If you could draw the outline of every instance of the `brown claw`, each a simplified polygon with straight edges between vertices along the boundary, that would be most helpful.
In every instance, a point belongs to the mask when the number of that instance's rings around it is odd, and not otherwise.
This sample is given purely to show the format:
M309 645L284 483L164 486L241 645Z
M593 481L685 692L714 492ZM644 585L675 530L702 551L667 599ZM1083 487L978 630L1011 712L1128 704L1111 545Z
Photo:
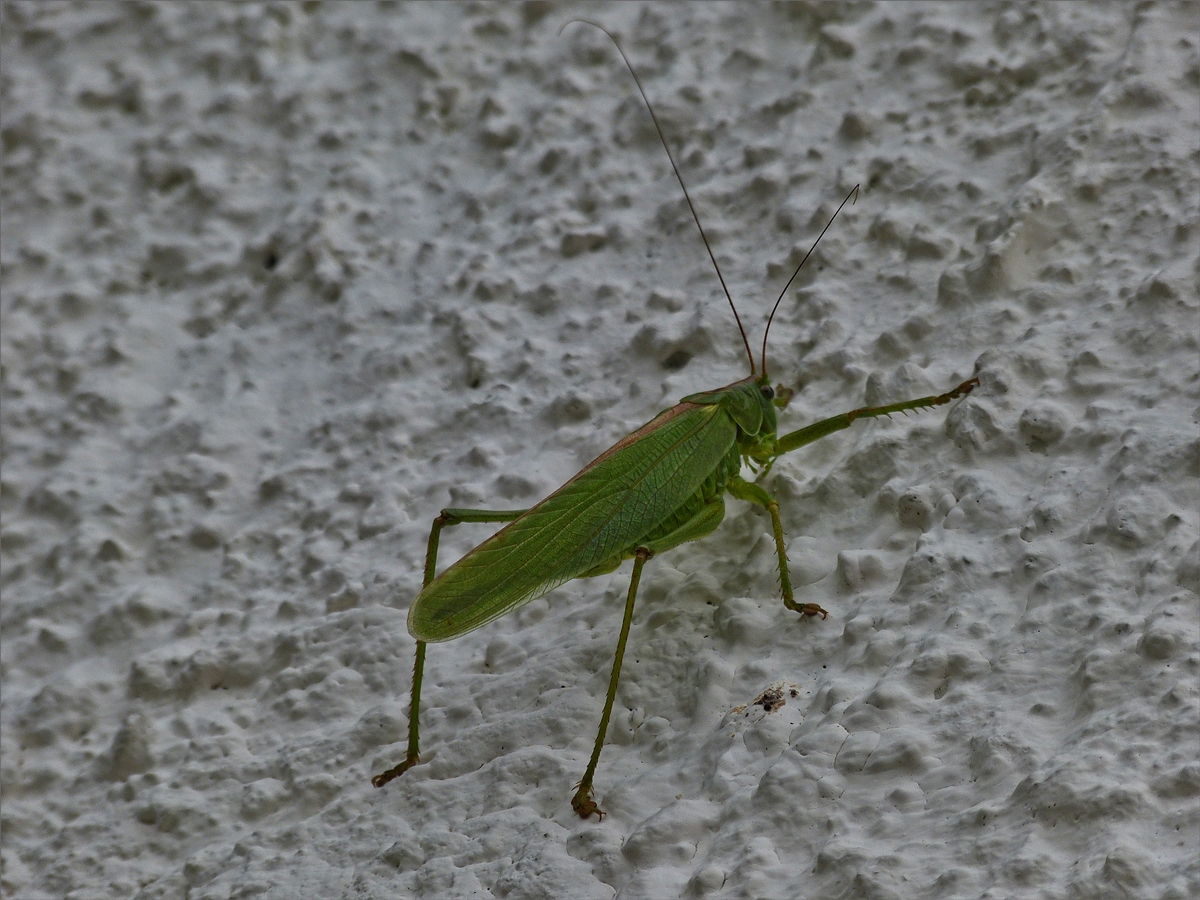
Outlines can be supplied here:
M606 814L599 808L592 798L592 789L589 785L585 790L582 785L576 785L579 789L572 800L572 809L582 818L586 819L595 812L601 822Z
M374 776L371 780L373 787L380 788L401 775L409 769L421 762L419 756L410 756L402 763L378 775Z
M951 391L948 396L953 399L969 394L972 390L980 385L980 380L978 376L975 376L962 383Z
M805 603L798 606L798 611L805 615L812 616L820 615L824 619L828 617L828 612L818 605L814 603Z

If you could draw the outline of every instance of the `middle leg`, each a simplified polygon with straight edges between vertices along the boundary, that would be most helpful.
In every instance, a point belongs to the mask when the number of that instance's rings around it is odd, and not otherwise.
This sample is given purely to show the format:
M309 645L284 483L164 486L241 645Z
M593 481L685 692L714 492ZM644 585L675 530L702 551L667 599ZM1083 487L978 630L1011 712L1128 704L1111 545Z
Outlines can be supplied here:
M827 617L828 612L815 603L805 603L799 604L795 603L787 562L783 532L778 503L766 490L757 484L748 482L735 475L729 482L727 488L731 494L739 499L757 504L765 508L771 517L778 558L782 597L786 608L806 615Z

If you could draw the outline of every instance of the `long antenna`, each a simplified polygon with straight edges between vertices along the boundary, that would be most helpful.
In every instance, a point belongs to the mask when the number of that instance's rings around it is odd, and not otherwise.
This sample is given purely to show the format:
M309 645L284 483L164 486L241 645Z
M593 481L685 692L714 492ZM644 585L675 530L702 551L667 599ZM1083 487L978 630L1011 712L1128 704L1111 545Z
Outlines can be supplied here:
M754 359L747 337L736 308L682 177L665 138L664 133L636 72L615 36L604 27L590 20L584 19L571 19L560 28L559 35L570 24L581 23L590 25L605 33L612 41L625 62L644 101L686 200L721 285L732 311L744 344L751 369L751 376L756 374Z
M801 261L781 292L771 311L764 334L761 359L763 376L767 376L766 353L769 330L775 314L786 292L822 238L844 206L853 199L856 203L860 185L856 184L834 213L808 252Z

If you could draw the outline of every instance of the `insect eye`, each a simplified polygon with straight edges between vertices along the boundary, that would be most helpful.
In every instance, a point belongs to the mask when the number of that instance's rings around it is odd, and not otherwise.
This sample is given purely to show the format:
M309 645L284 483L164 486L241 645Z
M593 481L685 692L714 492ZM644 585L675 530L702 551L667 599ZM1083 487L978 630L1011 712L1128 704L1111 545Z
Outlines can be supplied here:
M766 399L770 400L774 398L774 392L773 388L767 385L760 389L762 394Z

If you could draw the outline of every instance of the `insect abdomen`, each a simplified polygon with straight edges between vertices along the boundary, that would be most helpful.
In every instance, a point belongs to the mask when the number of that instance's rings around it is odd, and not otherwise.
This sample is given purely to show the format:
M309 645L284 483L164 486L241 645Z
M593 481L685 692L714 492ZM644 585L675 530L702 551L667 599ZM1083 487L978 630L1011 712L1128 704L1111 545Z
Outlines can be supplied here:
M629 547L622 555L622 559L632 558L639 546L652 543L669 534L691 519L704 507L723 495L730 478L741 470L741 457L739 447L735 444L718 465L705 479L701 486L677 508L674 512L643 536L636 545Z

